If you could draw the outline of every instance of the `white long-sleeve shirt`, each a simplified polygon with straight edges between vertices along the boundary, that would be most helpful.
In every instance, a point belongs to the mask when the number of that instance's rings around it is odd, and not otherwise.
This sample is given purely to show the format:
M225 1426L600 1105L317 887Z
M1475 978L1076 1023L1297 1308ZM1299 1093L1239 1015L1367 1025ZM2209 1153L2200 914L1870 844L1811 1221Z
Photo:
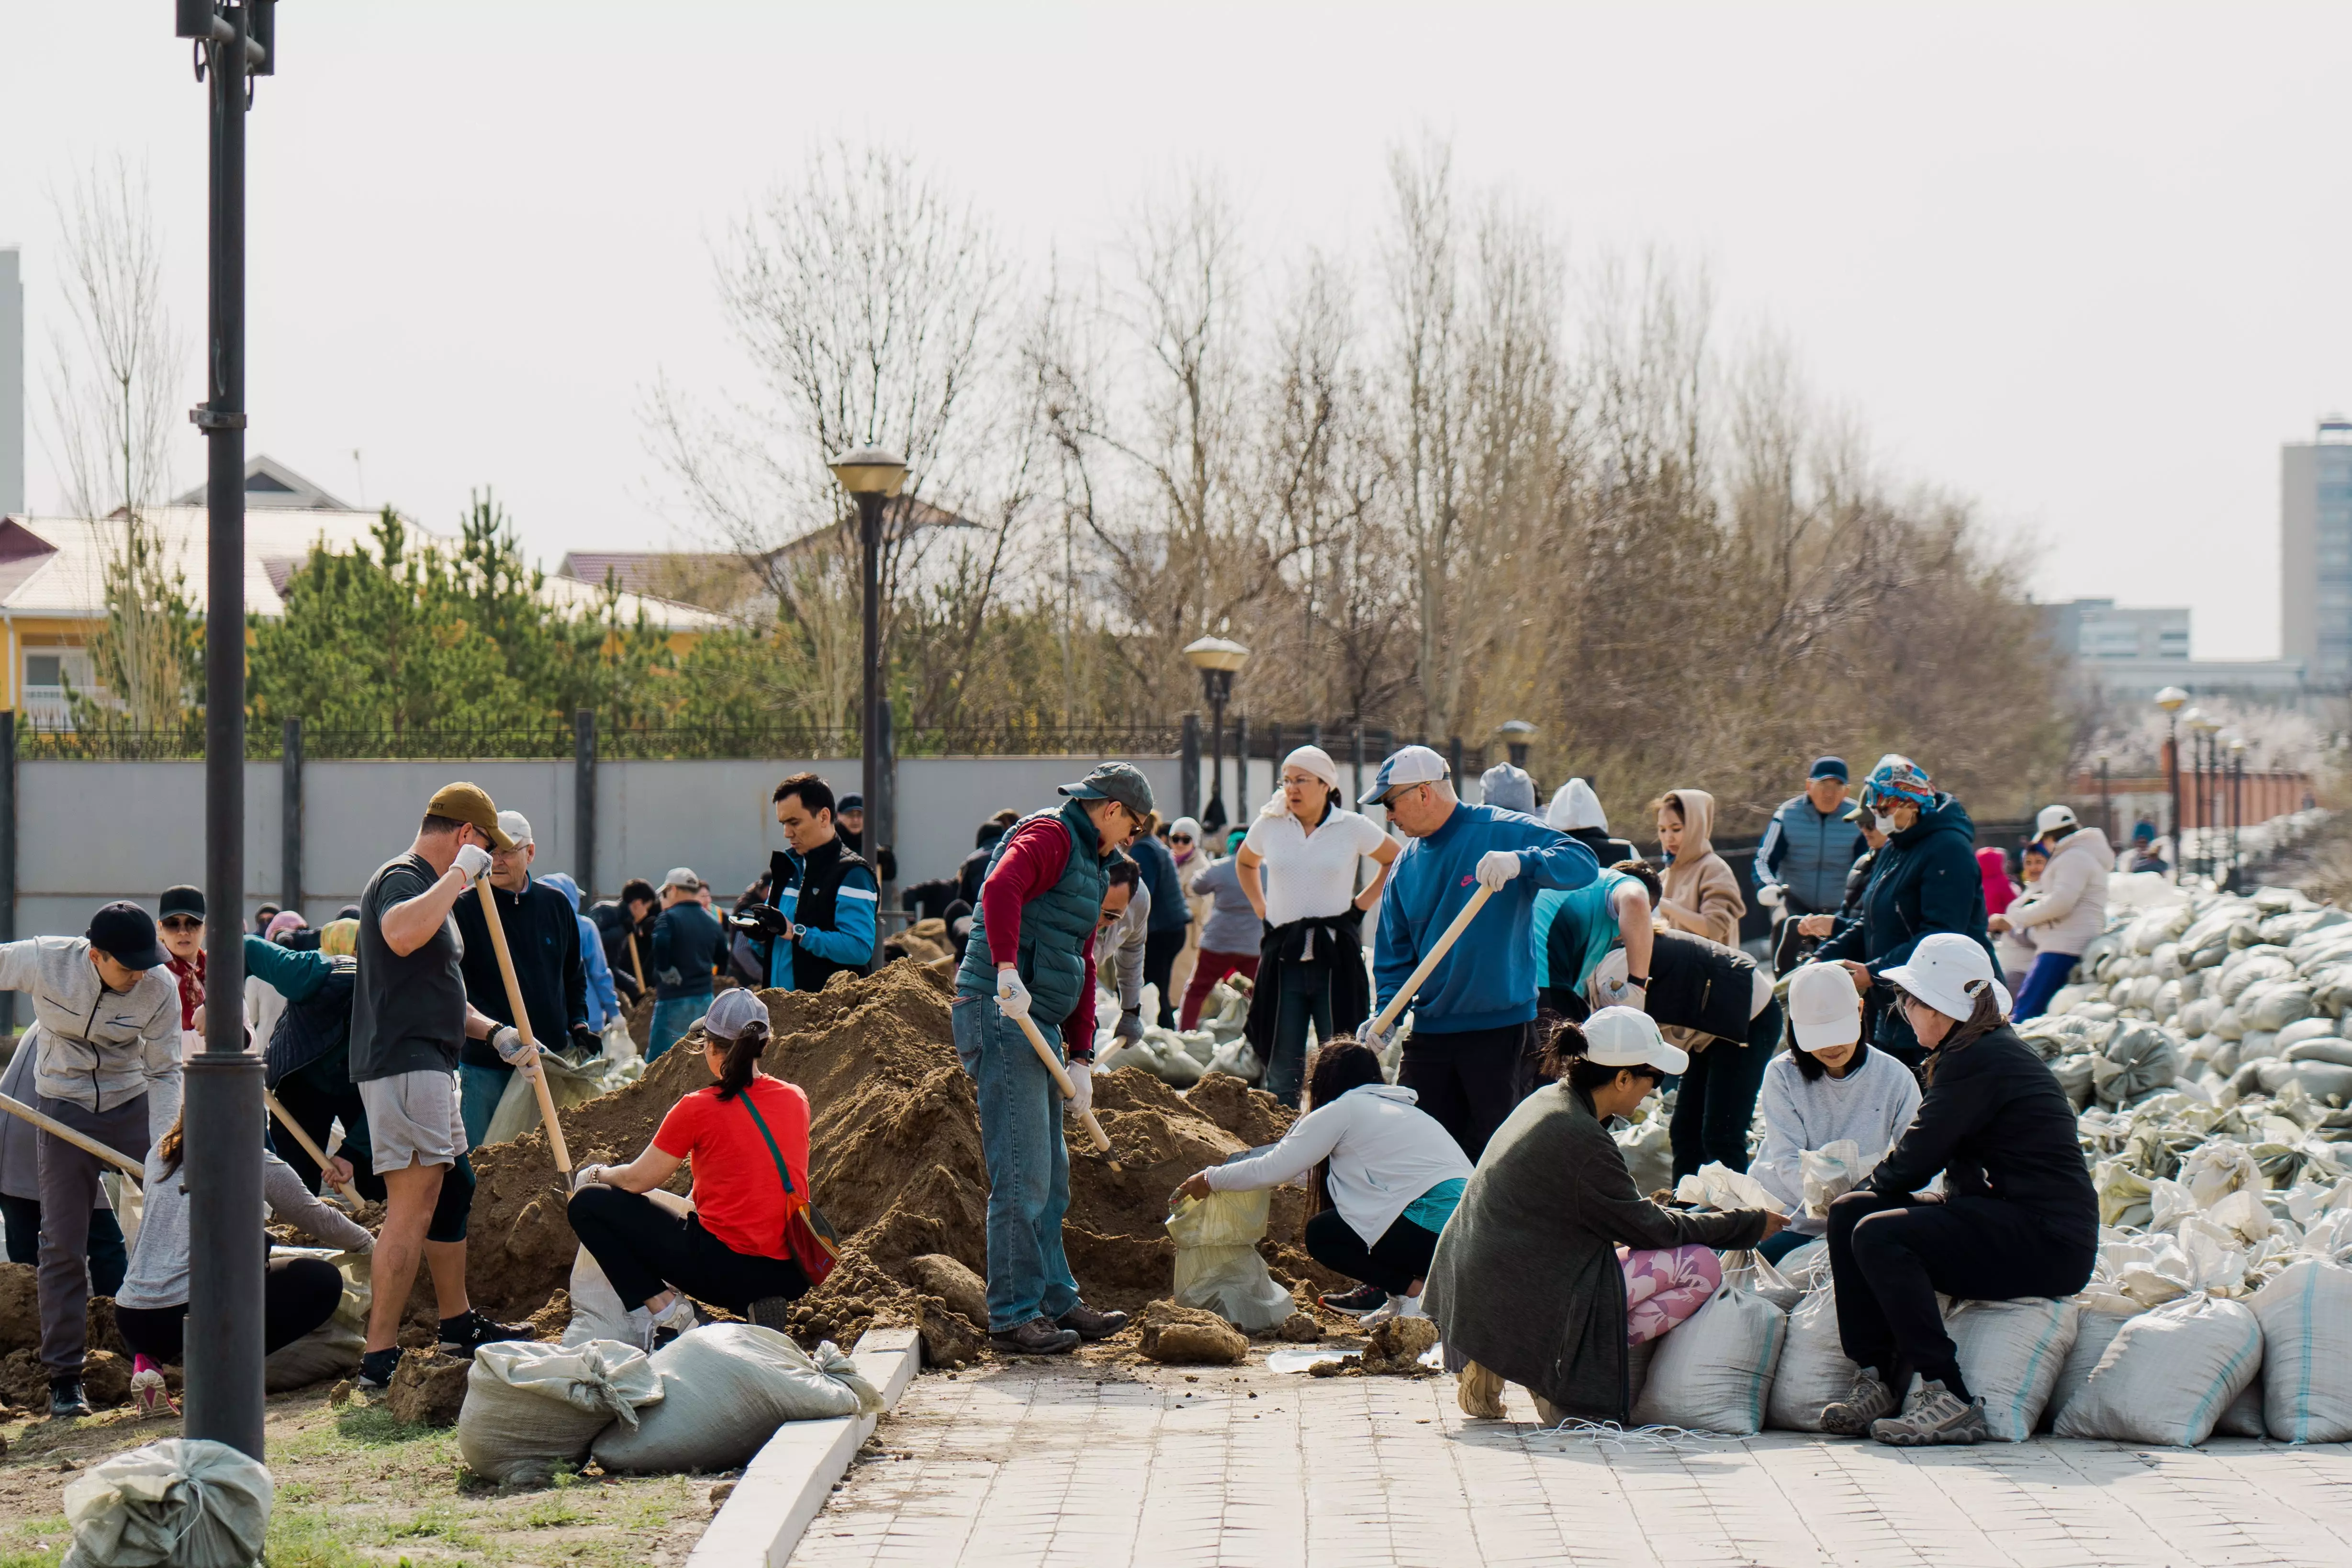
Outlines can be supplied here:
M1297 1121L1279 1143L1254 1157L1211 1168L1206 1174L1212 1191L1251 1191L1277 1186L1307 1173L1327 1158L1330 1161L1328 1185L1333 1207L1368 1246L1375 1244L1417 1198L1444 1181L1469 1178L1474 1169L1451 1134L1434 1118L1418 1109L1416 1092L1400 1086L1368 1084L1353 1089Z
M1803 1214L1802 1153L1842 1140L1854 1141L1866 1160L1881 1156L1910 1124L1922 1100L1917 1079L1902 1062L1882 1051L1871 1048L1842 1079L1826 1074L1809 1079L1801 1072L1791 1050L1779 1053L1764 1070L1760 1096L1767 1130L1761 1149L1748 1173L1789 1206L1792 1229L1819 1235L1825 1222Z

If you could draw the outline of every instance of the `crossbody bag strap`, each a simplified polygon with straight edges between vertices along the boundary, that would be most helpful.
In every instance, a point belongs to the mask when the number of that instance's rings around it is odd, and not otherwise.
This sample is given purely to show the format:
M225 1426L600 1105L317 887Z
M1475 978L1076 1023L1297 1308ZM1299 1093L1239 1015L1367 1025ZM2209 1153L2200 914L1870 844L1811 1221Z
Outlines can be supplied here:
M795 1192L786 1163L772 1134L753 1104L748 1088L738 1097L752 1118L773 1159L786 1194L794 1195Z

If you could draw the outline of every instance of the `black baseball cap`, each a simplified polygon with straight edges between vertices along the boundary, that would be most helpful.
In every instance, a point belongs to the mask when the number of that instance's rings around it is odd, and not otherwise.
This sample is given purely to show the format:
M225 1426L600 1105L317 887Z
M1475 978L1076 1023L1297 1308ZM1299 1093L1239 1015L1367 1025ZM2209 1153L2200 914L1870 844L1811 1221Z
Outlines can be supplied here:
M133 902L119 901L104 906L94 914L86 936L90 945L130 969L149 970L166 965L169 957L158 942L156 923L147 911Z
M839 796L836 805L836 812L846 811L864 811L863 795L855 792Z
M176 915L192 916L201 921L206 917L205 901L202 889L183 883L165 889L159 900L158 920Z

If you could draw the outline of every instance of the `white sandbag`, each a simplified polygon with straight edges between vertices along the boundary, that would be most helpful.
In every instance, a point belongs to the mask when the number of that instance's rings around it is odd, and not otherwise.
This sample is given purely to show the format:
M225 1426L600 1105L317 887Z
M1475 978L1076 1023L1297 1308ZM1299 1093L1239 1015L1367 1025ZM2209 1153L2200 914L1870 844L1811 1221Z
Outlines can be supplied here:
M2289 1442L2335 1442L2352 1439L2352 1269L2315 1258L2305 1258L2288 1266L2251 1297L2248 1305L2261 1324L2263 1342L2263 1424L2270 1436Z
M603 1054L579 1066L551 1052L543 1052L541 1065L556 1110L560 1113L620 1089L642 1074L642 1064L633 1059L624 1063ZM508 1142L541 1125L542 1117L536 1093L529 1080L518 1073L510 1074L481 1140L485 1144Z
M1182 1200L1164 1224L1176 1247L1171 1290L1177 1304L1213 1310L1247 1333L1278 1326L1298 1309L1289 1292L1274 1281L1255 1246L1266 1228L1271 1191L1263 1189L1253 1192L1213 1192L1204 1200Z
M813 1356L780 1332L744 1323L713 1323L688 1331L650 1358L665 1394L659 1403L641 1410L635 1430L616 1422L595 1438L592 1452L607 1471L646 1474L719 1470L744 1465L783 1423L880 1410L880 1394L856 1373L856 1363L827 1341Z
M1612 1135L1638 1193L1647 1195L1673 1186L1671 1142L1666 1119L1654 1115L1615 1131Z
M264 1361L265 1390L272 1394L288 1392L351 1374L360 1367L365 1346L365 1331L331 1319L316 1330L268 1354Z
M603 1057L609 1061L622 1066L641 1061L641 1052L628 1028L625 1017L617 1012L606 1024L601 1035Z
M1643 1392L1632 1415L1635 1425L1667 1425L1738 1436L1753 1435L1762 1428L1777 1363L1787 1334L1787 1315L1768 1302L1727 1286L1718 1289L1693 1316L1661 1338Z
M1961 1375L1972 1394L1982 1399L1988 1426L1996 1441L2028 1441L2035 1430L2078 1331L2079 1307L2073 1300L2028 1298L2008 1300L1963 1300L1946 1314L1946 1330L1956 1345Z
M635 1342L637 1336L628 1310L593 1255L584 1245L578 1247L567 1288L572 1314L561 1341L565 1347L579 1345L600 1340Z
M274 1481L266 1467L226 1444L204 1439L166 1438L101 1461L63 1488L63 1509L73 1531L73 1541L61 1568L247 1568L260 1559L274 1497Z
M2288 1062L2314 1061L2352 1068L2352 1040L2331 1034L2305 1036L2284 1047L2282 1057ZM2291 1031L2282 1031L2280 1038L2284 1043ZM2308 1020L2312 1023L2333 1023L2326 1020ZM2305 1026L2299 1024L2292 1027L2298 1029Z
M2131 1310L2109 1310L2084 1307L2078 1312L2076 1333L2053 1385L2040 1425L2040 1430L2050 1431L2068 1403L2082 1391L2105 1353L2125 1324L2138 1313L2134 1303Z
M2262 1324L2242 1302L2199 1294L2151 1310L2125 1323L2082 1389L2059 1415L2054 1429L2059 1436L2186 1447L2206 1441L2221 1415L2258 1374L2263 1349Z
M2216 1424L2214 1435L2260 1439L2266 1436L2263 1415L2263 1379L2258 1376L2227 1408Z
M1767 1420L1772 1429L1820 1432L1820 1415L1827 1405L1847 1396L1860 1368L1844 1355L1837 1324L1833 1286L1825 1286L1810 1291L1789 1315L1787 1337L1768 1395Z
M616 1422L632 1430L639 1424L638 1408L663 1400L666 1390L645 1352L616 1341L600 1340L575 1346L557 1346L530 1342L501 1342L478 1349L467 1375L466 1395L457 1427L460 1454L476 1475L498 1484L542 1484L558 1466L583 1461L598 1433Z
M1244 1037L1236 1037L1215 1048L1208 1065L1208 1071L1225 1073L1242 1079L1245 1083L1256 1084L1263 1077L1263 1065L1255 1049Z
M1801 1192L1805 1215L1825 1219L1830 1203L1852 1189L1874 1168L1877 1159L1864 1160L1856 1140L1836 1140L1818 1149L1801 1152Z
M1751 1175L1734 1171L1720 1163L1709 1162L1691 1175L1686 1175L1676 1184L1675 1197L1681 1203L1724 1210L1765 1209L1777 1214L1786 1214L1788 1206Z
M2242 1006L2242 1014L2255 1030L2276 1031L2310 1016L2313 1011L2313 987L2299 982L2286 982L2268 988L2249 1014Z
M1808 1292L1829 1284L1832 1277L1824 1237L1815 1237L1784 1254L1776 1266L1783 1278L1792 1284Z
M2352 1103L2352 1067L2322 1060L2268 1060L2252 1065L2261 1090L2275 1096L2292 1083L2312 1099L2324 1101L2333 1097Z

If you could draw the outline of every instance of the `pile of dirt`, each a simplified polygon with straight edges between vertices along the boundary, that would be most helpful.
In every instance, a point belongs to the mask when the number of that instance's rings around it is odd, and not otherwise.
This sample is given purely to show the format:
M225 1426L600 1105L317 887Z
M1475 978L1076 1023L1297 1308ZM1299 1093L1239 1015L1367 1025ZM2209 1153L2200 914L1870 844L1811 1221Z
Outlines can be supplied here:
M838 977L821 993L762 992L776 1036L763 1059L765 1070L802 1086L813 1102L812 1178L816 1201L844 1238L844 1256L830 1280L797 1305L793 1329L801 1339L849 1342L870 1323L920 1324L928 1297L934 1315L946 1310L936 1258L950 1258L984 1276L986 1184L973 1086L952 1049L950 980L926 966L900 962L866 978ZM1169 1293L1174 1252L1161 1225L1178 1181L1244 1148L1277 1140L1293 1114L1238 1080L1214 1074L1185 1096L1139 1070L1127 1069L1098 1079L1095 1104L1120 1168L1116 1173L1078 1132L1072 1139L1072 1199L1063 1232L1071 1268L1091 1303L1132 1309ZM566 1279L575 1251L542 1130L478 1151L467 1281L478 1305L509 1320L540 1311ZM710 1079L691 1037L627 1088L563 1113L573 1162L626 1162L643 1151L670 1105ZM1290 1187L1276 1192L1265 1252L1279 1280L1327 1289L1345 1283L1309 1261L1300 1246L1305 1194Z

